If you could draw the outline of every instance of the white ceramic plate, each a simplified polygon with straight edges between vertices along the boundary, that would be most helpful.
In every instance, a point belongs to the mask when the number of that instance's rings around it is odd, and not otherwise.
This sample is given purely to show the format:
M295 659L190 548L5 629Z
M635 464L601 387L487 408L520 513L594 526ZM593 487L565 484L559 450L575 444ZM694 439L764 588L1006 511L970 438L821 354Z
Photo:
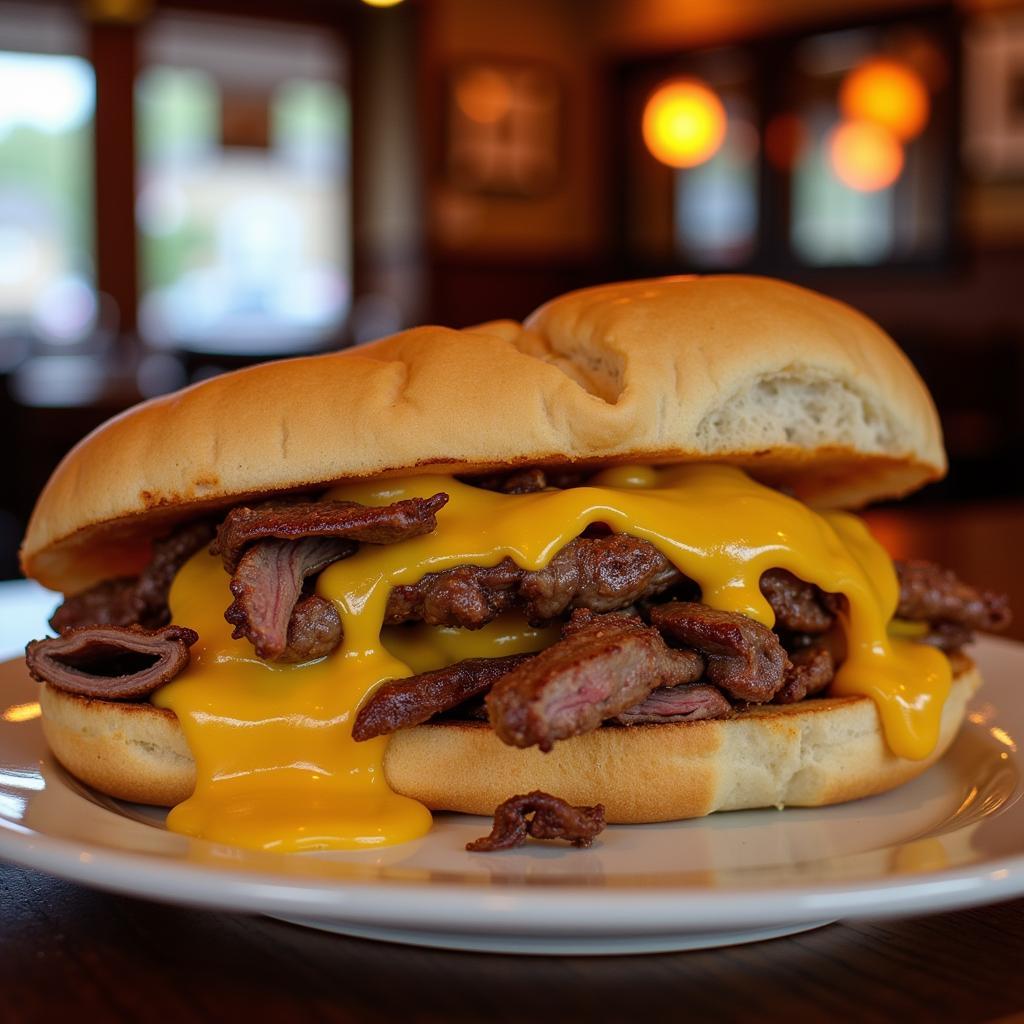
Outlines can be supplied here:
M385 850L325 855L259 854L177 836L163 829L163 814L96 795L66 775L48 755L37 719L31 716L35 690L19 661L0 665L0 857L99 888L172 902L270 914L346 934L452 948L529 953L616 953L695 948L787 934L834 920L940 911L1024 894L1024 801L1017 738L1024 737L1024 645L987 640L975 652L987 681L958 740L944 759L919 779L889 794L831 808L735 812L690 822L609 828L590 851L539 843L501 854L468 854L464 843L487 831L486 819L438 814L435 829L422 840Z

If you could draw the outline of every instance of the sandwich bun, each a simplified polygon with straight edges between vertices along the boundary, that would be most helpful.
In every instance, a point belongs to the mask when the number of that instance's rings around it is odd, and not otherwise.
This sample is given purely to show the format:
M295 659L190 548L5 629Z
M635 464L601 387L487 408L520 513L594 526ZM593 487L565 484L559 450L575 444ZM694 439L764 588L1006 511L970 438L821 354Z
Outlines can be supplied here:
M903 353L874 322L842 303L791 284L747 275L667 278L589 288L555 299L521 324L505 320L464 330L419 327L357 349L266 364L224 375L137 406L99 428L75 447L52 475L35 508L21 549L24 572L52 589L75 593L105 578L137 573L148 560L149 542L175 524L258 496L318 488L346 479L416 473L470 473L526 465L717 461L741 465L759 479L786 486L809 504L850 507L906 493L946 472L938 420L927 390Z
M71 595L104 579L136 573L148 562L151 541L180 522L276 494L313 490L346 480L426 473L471 474L528 465L598 467L627 463L728 462L815 505L851 507L905 493L943 475L946 466L937 415L926 388L903 353L878 326L846 305L791 284L753 276L669 278L596 287L557 298L520 324L504 320L461 331L423 326L354 350L255 366L140 405L99 428L71 451L51 477L33 513L21 552L25 573ZM874 702L866 697L821 698L790 705L753 707L721 720L599 729L558 743L550 754L506 747L486 724L449 721L400 730L390 740L383 765L389 786L434 808L489 815L511 793L541 788L578 804L603 803L611 822L660 821L750 807L828 804L882 792L924 771L951 744L979 678L971 662L957 658L955 686L943 712L940 742L926 760L909 761L889 752ZM180 804L195 786L195 764L175 714L146 703L114 703L75 696L42 686L43 731L57 760L82 781L118 798L159 805Z
M955 681L943 711L939 742L929 757L917 761L896 757L887 748L874 702L866 697L820 698L792 704L752 707L724 720L604 728L559 742L551 753L506 747L486 723L450 721L399 730L392 738L383 763L388 784L394 791L418 800L432 809L487 815L512 794L541 788L575 804L603 804L610 823L650 822L699 817L713 812L775 806L817 806L847 801L887 791L919 775L947 751L961 725L969 699L981 683L972 661L961 655L954 659ZM111 796L142 803L171 806L188 798L195 784L195 765L174 713L145 704L114 703L74 696L44 684L41 689L43 731L55 757L73 776Z

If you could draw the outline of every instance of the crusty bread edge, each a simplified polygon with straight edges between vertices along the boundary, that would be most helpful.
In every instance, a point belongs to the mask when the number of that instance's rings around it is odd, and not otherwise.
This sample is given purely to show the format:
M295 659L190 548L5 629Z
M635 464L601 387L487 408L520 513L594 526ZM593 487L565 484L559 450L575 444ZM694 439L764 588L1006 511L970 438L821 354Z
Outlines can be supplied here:
M435 809L487 815L508 796L540 788L576 804L602 803L611 823L642 823L698 817L717 811L776 806L817 806L843 802L887 791L921 774L949 748L963 720L969 700L982 681L971 661L959 658L952 692L944 708L939 742L930 757L916 762L892 755L884 740L875 704L868 697L827 698L790 705L757 707L723 720L603 729L559 743L550 754L507 747L485 723L455 722L425 725L399 731L388 746L384 767L390 787ZM145 704L114 703L72 696L45 685L41 688L42 728L55 758L74 776L103 793L134 802L168 806L186 800L195 786L195 766L174 713Z
M726 275L627 282L570 293L548 303L524 324L503 321L458 331L437 327L415 328L360 348L248 367L141 404L101 426L69 452L43 489L30 520L20 553L24 572L50 588L73 594L103 579L137 572L147 561L150 541L180 522L261 496L325 487L336 481L412 473L473 473L513 465L729 461L815 505L849 508L907 493L946 472L939 418L926 388L909 361L880 327L846 305L789 283L754 277Z

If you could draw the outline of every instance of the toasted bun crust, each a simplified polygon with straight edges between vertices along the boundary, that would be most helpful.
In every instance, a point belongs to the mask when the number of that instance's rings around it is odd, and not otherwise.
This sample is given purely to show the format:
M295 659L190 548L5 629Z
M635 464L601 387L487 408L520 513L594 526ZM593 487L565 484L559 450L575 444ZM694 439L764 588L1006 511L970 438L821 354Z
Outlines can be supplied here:
M831 698L747 710L728 720L602 729L558 743L550 754L507 747L485 723L450 723L426 725L400 731L390 740L385 759L385 774L390 787L433 808L488 815L508 796L540 788L576 804L603 803L610 823L638 823L698 817L715 811L787 805L816 806L846 801L886 791L919 775L946 751L960 727L968 700L980 684L980 674L967 658L959 658L952 692L943 713L940 742L930 758L916 762L895 757L885 745L874 703L865 697ZM147 704L115 704L70 695L43 685L41 699L44 733L54 755L74 776L107 794L136 802L170 806L189 797L195 784L195 767L174 714Z
M21 553L26 574L55 589L73 593L112 575L135 573L146 563L149 540L177 521L259 495L319 486L343 479L413 472L472 472L525 464L730 461L749 467L759 477L786 484L808 502L851 506L902 494L944 474L945 462L937 416L926 389L904 355L878 326L847 306L794 285L756 277L663 278L587 289L553 300L521 325L505 320L462 331L422 326L355 350L268 364L225 375L138 406L106 424L80 443L56 470L35 507Z

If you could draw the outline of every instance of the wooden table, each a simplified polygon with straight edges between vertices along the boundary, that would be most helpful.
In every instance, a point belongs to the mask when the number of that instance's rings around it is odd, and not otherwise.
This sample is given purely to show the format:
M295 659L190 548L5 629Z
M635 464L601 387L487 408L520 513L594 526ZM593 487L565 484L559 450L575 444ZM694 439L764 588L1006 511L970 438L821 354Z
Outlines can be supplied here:
M0 868L0 983L4 997L0 1017L4 1022L105 1021L341 1022L360 1021L470 1022L673 1021L787 1020L793 1024L819 1020L966 1022L996 1020L1024 1007L1024 901L930 918L831 926L791 938L713 951L591 960L513 957L437 952L328 936L270 920L173 908L94 892L16 868Z
M259 918L175 908L99 893L19 868L0 866L0 1022L121 1021L452 1021L731 1020L995 1021L1024 1011L1024 901L930 917L831 926L786 939L705 952L591 960L486 956L428 951L334 937ZM1014 635L1024 638L1024 507L1017 505L947 511L879 512L871 516L875 527L896 554L936 557L972 580L1011 591L1019 615Z

